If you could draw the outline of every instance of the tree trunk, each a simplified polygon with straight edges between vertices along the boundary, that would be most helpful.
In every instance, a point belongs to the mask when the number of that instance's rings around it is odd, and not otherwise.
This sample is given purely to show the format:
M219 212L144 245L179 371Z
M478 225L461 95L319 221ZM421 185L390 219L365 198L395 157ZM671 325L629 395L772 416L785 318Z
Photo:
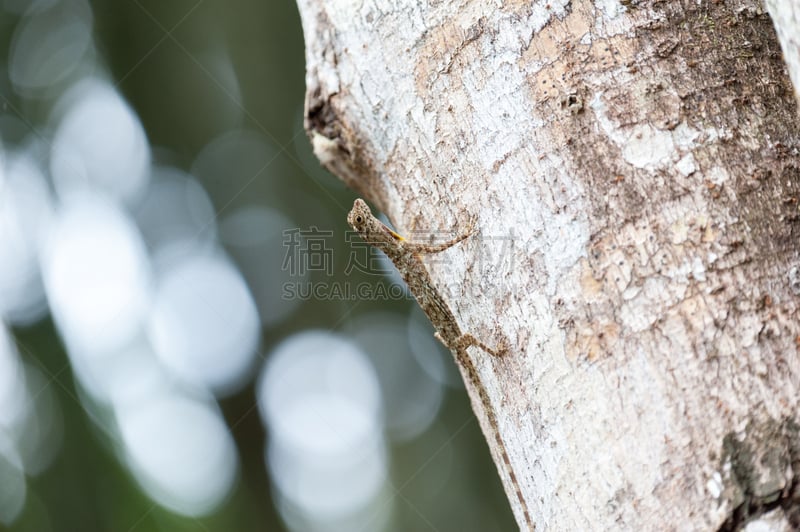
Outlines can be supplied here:
M800 99L800 0L765 0L766 5L775 25L789 72L795 89L796 96Z
M525 510L542 529L737 530L755 518L774 527L800 525L799 321L800 281L800 166L796 107L772 22L757 0L650 1L595 0L423 2L400 0L387 3L298 0L307 44L307 128L318 156L327 167L387 213L400 232L449 232L474 219L481 234L445 252L448 261L428 261L430 271L463 328L490 345L509 344L508 356L496 360L476 349L469 352L489 393L526 509L520 501L493 437L488 439L518 522L525 528ZM483 405L469 389L485 434L489 434Z

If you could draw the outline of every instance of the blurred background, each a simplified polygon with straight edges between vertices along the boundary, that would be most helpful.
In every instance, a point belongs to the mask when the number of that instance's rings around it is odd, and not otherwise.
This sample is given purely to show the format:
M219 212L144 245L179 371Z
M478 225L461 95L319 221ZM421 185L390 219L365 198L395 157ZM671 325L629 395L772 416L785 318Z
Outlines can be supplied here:
M0 243L0 529L16 531L258 531L269 530L370 531L500 531L516 529L498 477L451 356L434 340L431 327L384 260L353 241L344 220L355 196L316 162L303 129L304 63L301 24L293 1L219 0L0 0Z

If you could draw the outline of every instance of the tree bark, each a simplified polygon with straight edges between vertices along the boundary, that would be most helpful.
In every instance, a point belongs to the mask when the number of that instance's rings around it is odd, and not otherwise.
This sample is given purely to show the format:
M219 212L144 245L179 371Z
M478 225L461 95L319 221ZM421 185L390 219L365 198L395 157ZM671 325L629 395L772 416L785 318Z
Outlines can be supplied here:
M512 348L501 360L470 350L493 405L526 508L519 501L493 438L487 438L519 524L524 527L524 509L543 529L734 530L757 518L773 528L800 525L800 439L799 401L800 187L797 110L772 23L758 0L657 1L615 0L334 2L298 0L306 40L307 78L306 127L321 162L388 214L400 232L448 232L474 218L481 235L447 251L448 262L429 262L432 279L442 289L462 328L494 346L505 341ZM473 406L487 434L485 410L472 389ZM514 242L507 255L497 242Z
M795 94L800 100L800 0L765 0L766 6L774 22L788 70L795 89Z

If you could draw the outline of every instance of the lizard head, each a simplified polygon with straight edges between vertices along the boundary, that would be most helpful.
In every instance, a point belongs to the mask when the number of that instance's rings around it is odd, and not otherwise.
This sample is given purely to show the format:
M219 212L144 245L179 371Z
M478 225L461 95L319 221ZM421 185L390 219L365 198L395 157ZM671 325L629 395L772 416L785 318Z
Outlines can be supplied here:
M396 233L372 215L371 211L365 202L360 199L356 199L354 205L347 218L348 224L364 238L371 243L378 242L386 242L391 240L400 241L405 240L400 235Z
M352 209L349 213L347 219L349 225L356 231L361 233L372 216L370 209L364 201L360 199L356 199Z

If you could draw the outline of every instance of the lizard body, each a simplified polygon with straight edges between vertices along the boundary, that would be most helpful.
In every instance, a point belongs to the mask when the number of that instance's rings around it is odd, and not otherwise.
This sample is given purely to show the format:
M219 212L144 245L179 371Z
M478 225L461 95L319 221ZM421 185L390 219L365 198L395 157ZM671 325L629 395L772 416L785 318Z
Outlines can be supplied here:
M372 215L371 211L363 200L357 198L347 218L349 224L367 243L380 249L394 264L422 309L436 329L436 336L446 347L452 351L457 362L466 374L477 393L485 411L486 417L501 454L511 481L523 510L525 520L530 530L535 528L531 519L499 429L499 424L488 394L471 359L467 352L467 348L473 346L478 347L494 356L501 356L502 352L490 348L471 335L462 331L449 307L433 284L426 268L421 259L421 255L441 252L469 237L473 231L468 231L447 242L437 245L408 242Z

